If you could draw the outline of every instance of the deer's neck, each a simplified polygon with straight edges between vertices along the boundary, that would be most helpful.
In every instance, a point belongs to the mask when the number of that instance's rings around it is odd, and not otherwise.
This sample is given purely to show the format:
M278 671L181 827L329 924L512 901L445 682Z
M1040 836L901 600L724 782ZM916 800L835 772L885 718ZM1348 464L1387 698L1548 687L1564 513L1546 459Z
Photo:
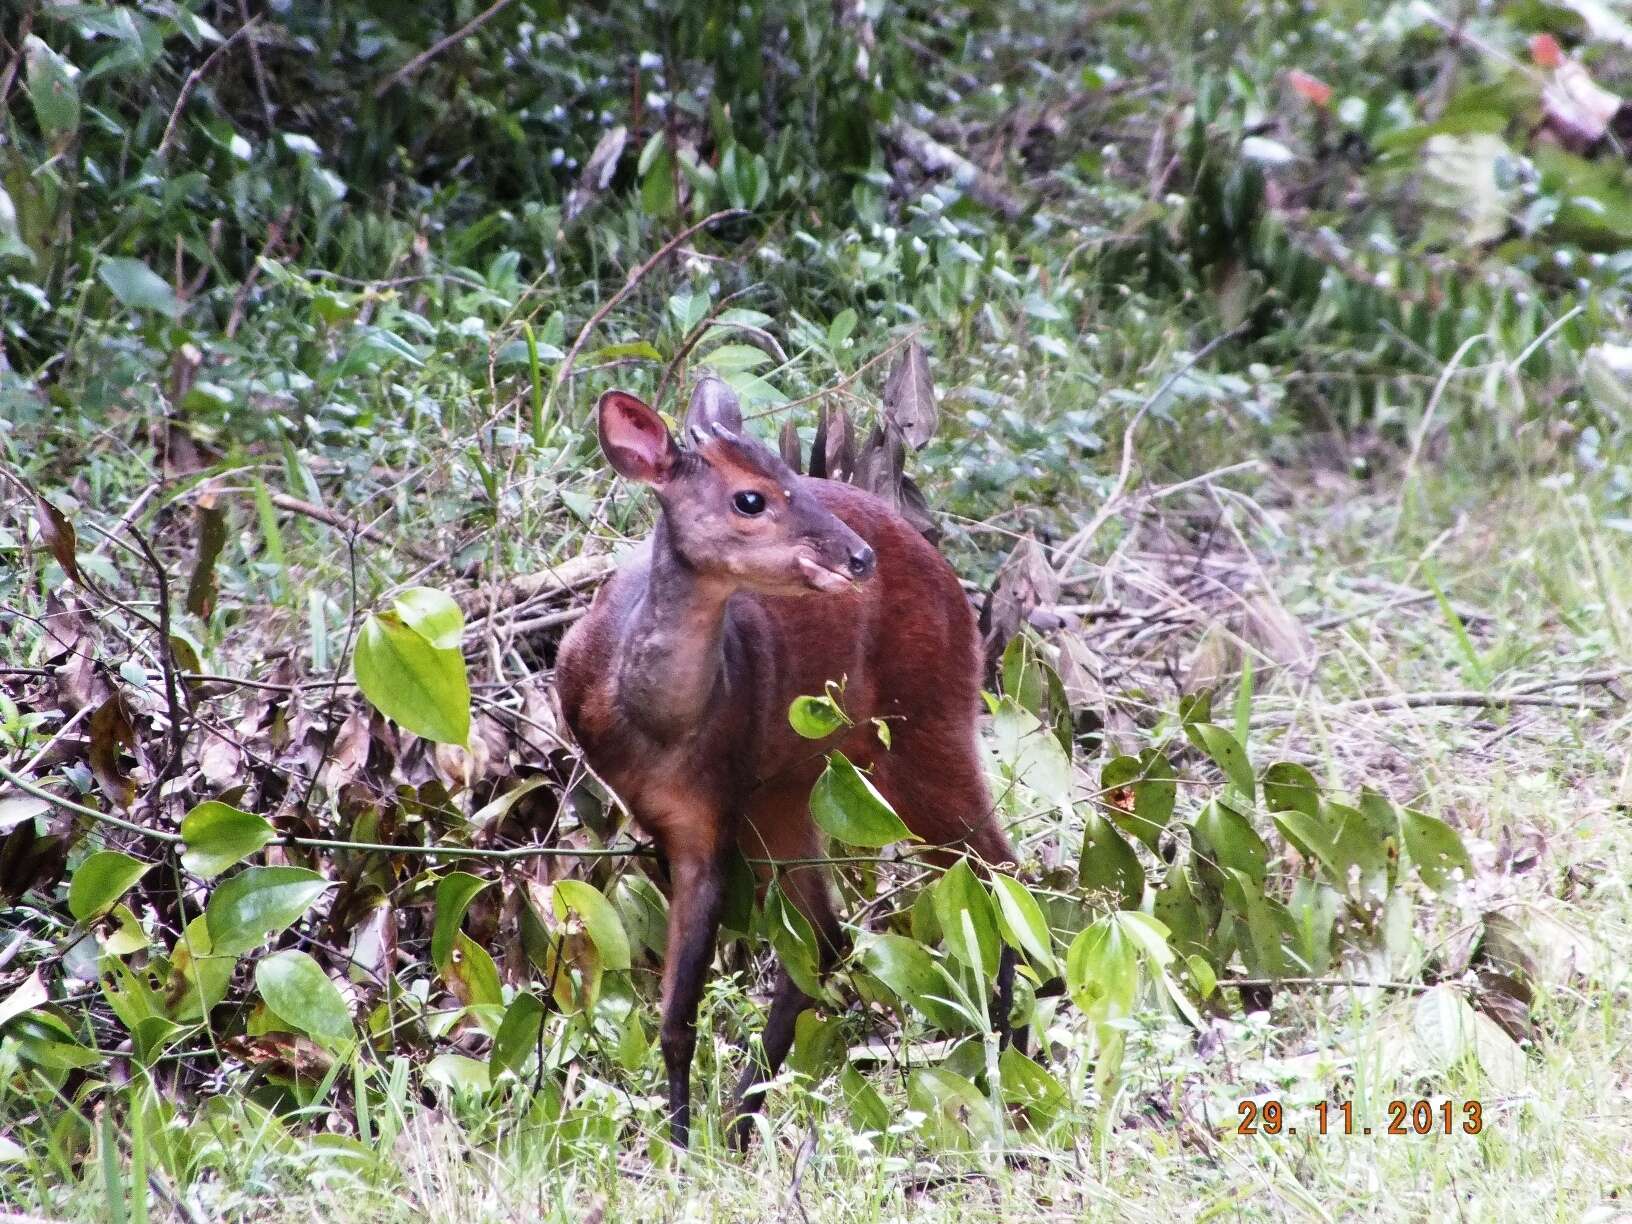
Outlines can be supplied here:
M666 516L660 517L652 538L647 585L627 624L618 677L620 702L626 714L656 737L669 740L682 738L704 723L711 704L719 698L725 667L724 640L727 602L732 592L729 586L702 578L676 551Z

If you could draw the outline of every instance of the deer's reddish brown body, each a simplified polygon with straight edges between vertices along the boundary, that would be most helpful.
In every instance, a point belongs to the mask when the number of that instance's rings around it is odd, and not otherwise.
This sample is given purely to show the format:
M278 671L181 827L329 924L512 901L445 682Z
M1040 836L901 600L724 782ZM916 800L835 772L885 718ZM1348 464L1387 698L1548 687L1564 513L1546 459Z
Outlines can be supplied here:
M880 499L852 487L797 475L769 450L742 435L733 397L717 382L700 385L688 419L689 450L681 452L653 413L631 398L610 392L600 406L602 446L619 472L655 485L664 510L649 542L599 590L589 614L568 633L557 658L556 681L562 709L588 759L658 845L670 866L671 898L662 1041L670 1079L671 1132L686 1142L695 1014L716 938L724 855L736 845L751 859L815 858L825 850L809 813L809 795L830 750L839 749L870 776L910 829L926 842L991 863L1013 860L1013 851L994 818L978 749L979 647L974 616L951 568L926 540ZM837 950L838 921L821 867L785 868L781 885L813 924L829 957ZM842 706L854 725L820 742L799 737L788 722L788 707L797 696L823 693L830 681L842 684ZM784 973L767 1022L759 1074L774 1073L790 1045L795 1017L808 1001ZM746 1109L758 1104L753 1070L742 1087ZM886 720L892 741L886 750L873 719Z

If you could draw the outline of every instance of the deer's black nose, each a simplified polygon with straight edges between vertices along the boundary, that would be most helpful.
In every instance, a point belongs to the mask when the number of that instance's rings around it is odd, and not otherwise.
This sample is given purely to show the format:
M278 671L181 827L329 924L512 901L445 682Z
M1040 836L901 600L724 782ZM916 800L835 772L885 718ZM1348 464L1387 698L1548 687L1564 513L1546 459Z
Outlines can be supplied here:
M869 546L863 544L849 554L848 567L851 574L857 579L865 579L873 573L875 566L875 555L873 549Z

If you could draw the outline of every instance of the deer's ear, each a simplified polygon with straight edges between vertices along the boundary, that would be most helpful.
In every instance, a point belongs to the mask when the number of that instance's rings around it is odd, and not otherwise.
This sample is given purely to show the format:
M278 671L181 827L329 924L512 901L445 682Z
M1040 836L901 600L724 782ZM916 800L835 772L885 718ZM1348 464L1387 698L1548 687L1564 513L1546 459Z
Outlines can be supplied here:
M627 479L658 485L668 478L679 457L678 450L665 424L655 410L633 395L615 390L604 393L598 402L598 432L601 449L614 470Z
M740 401L734 390L721 379L710 376L699 381L692 394L685 423L688 430L699 432L705 437L719 427L733 434L740 434L743 429Z

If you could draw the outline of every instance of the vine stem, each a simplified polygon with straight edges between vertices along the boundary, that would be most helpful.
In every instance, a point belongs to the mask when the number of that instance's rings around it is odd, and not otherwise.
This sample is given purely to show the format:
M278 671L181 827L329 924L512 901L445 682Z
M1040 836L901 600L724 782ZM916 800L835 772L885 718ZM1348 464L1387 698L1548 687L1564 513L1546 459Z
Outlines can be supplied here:
M418 846L281 835L268 844L291 848L385 853L419 857L452 856L511 863L539 857L598 859L620 857L657 857L658 851L653 847L637 844L600 848L530 846L510 848L477 848L446 845ZM0 779L31 795L62 810L169 845L182 845L185 839L178 832L148 827L59 796L0 765ZM747 857L749 864L785 867L884 863L894 861L909 862L907 858L895 860L876 855L839 855L782 859ZM914 849L946 849L928 846Z

